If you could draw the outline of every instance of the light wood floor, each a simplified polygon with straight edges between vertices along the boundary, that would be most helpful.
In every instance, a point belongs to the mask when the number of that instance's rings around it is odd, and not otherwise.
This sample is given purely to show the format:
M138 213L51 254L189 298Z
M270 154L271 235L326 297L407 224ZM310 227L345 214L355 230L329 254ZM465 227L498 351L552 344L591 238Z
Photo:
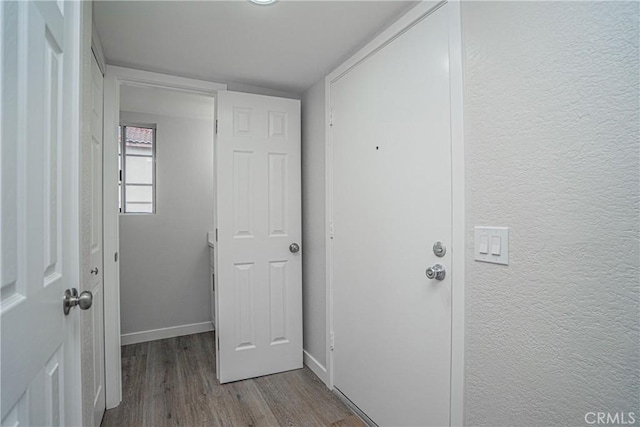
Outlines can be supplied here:
M125 346L122 348L123 400L119 407L106 411L102 426L254 426L364 426L361 420L330 392L325 386L308 368L222 385L216 380L215 369L214 336L212 332Z

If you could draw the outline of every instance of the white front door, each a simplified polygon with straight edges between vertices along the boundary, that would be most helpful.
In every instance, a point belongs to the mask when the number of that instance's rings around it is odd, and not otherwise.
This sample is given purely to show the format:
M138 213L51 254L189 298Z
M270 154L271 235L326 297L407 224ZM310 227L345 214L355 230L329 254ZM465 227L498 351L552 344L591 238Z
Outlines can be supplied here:
M91 202L90 219L90 256L91 280L88 287L93 296L93 304L90 311L83 313L83 332L82 339L90 345L83 346L83 387L90 394L92 400L88 403L93 409L93 426L99 426L106 406L104 383L105 379L104 350L104 307L103 254L103 223L102 219L103 205L103 92L103 75L94 56L91 55L92 70L91 101L91 137L86 142L86 149L89 153L91 172L90 198Z
M377 424L398 426L449 425L451 326L451 180L449 75L447 4L437 10L331 84L333 160L333 207L334 237L332 242L334 349L334 385ZM443 280L427 279L424 270L436 264L444 265L447 274ZM433 246L438 240L448 248L443 257L436 257Z
M0 2L0 44L1 48L0 107L2 128L0 190L1 245L0 250L1 299L0 306L1 334L1 425L39 425L56 426L76 422L78 416L67 409L73 404L67 397L71 392L78 396L77 376L65 360L78 350L78 339L69 339L78 325L78 309L74 309L68 317L63 314L62 296L66 288L78 287L78 206L79 194L77 190L78 150L76 145L80 128L76 116L79 99L78 76L74 77L79 31L79 5L59 2Z
M216 172L216 223L218 238L216 245L216 321L219 365L218 376L221 383L301 368L303 363L302 346L301 233L300 102L296 100L222 91L217 98L218 129L215 154Z

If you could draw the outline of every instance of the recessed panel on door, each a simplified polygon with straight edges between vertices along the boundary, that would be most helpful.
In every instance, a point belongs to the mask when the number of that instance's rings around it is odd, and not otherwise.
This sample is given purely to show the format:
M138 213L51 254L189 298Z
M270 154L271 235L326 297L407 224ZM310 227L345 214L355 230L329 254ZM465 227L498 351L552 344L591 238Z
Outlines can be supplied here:
M268 158L268 182L269 186L268 190L269 206L269 232L270 236L287 236L287 155L278 153L269 153Z
M254 165L253 156L253 152L239 151L233 152L233 212L234 236L238 238L244 238L253 237L253 207L254 203L253 196L253 181L254 173L253 169Z
M60 348L48 362L44 370L45 382L45 398L48 403L45 409L46 415L46 420L45 424L49 426L62 426L62 416L64 409L62 406L63 401L62 397L64 392L63 387L64 372L63 367L62 348Z
M235 305L235 311L236 351L255 349L255 307L254 302L255 296L254 263L247 263L245 264L236 264L234 273Z
M269 309L271 345L285 344L289 342L287 331L287 324L288 320L286 311L287 307L287 261L273 261L269 263Z
M287 124L288 116L286 112L268 111L268 132L269 138L280 138L287 139Z
M60 122L62 118L62 113L60 92L61 76L60 48L51 37L47 37L45 45L46 54L45 59L45 72L49 73L45 81L45 119L44 138L45 172L44 176L45 206L44 248L45 252L44 261L44 282L45 286L56 279L60 274L60 266L58 262L58 256L60 249L61 217L59 210L61 206L60 199L61 195L59 189L60 175L59 154L61 133L62 127Z
M234 107L233 110L233 131L235 136L251 136L252 114L252 108Z

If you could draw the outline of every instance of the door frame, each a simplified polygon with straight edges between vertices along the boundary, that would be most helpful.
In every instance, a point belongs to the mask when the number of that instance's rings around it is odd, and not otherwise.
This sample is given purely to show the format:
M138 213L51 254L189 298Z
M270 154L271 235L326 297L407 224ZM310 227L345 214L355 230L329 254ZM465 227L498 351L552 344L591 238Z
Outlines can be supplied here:
M133 85L141 87L170 89L195 94L216 97L218 91L227 89L227 85L223 84L115 66L107 65L105 70L104 93L104 131L103 154L103 209L104 233L103 245L105 341L105 376L106 408L110 409L119 405L122 399L120 308L120 281L119 262L115 261L114 255L119 252L119 220L118 197L118 159L117 144L110 143L117 140L117 131L119 123L120 99L120 86L125 85Z
M325 211L326 303L326 351L328 387L334 389L333 353L331 348L334 329L333 318L332 242L333 204L333 143L331 129L331 84L362 62L386 46L443 5L448 3L451 119L452 213L451 273L452 283L452 291L450 417L450 425L463 425L464 376L465 250L465 183L464 160L463 97L463 56L460 0L447 1L423 1L409 11L327 76L325 80L325 115L328 119L325 124Z

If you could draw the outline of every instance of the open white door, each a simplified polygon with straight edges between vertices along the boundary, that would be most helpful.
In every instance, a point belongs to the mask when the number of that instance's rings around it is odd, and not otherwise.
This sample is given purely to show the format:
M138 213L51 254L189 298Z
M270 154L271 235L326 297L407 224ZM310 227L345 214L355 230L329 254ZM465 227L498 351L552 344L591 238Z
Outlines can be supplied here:
M90 265L91 279L88 287L93 296L93 304L90 310L83 314L82 340L86 343L83 347L83 390L92 399L85 404L93 407L93 426L100 426L106 405L104 384L105 378L104 345L104 308L103 231L103 121L104 78L95 57L91 55L92 86L91 95L91 138L84 142L89 153L91 173L90 191L91 195L90 224Z
M78 337L70 332L77 330L79 309L75 309L65 316L62 301L64 290L78 285L78 188L77 184L79 127L76 113L79 100L78 71L73 64L78 63L79 24L79 6L74 2L0 2L1 87L0 106L2 128L0 189L1 331L1 425L41 425L54 426L77 423L77 414L71 412L69 393L79 396L79 384L71 379L78 378L67 360L78 351Z
M303 364L302 343L301 234L300 102L295 100L224 91L220 91L217 100L218 130L216 144L216 223L218 238L215 249L216 259L216 317L218 358L219 362L218 377L222 383L301 368Z

